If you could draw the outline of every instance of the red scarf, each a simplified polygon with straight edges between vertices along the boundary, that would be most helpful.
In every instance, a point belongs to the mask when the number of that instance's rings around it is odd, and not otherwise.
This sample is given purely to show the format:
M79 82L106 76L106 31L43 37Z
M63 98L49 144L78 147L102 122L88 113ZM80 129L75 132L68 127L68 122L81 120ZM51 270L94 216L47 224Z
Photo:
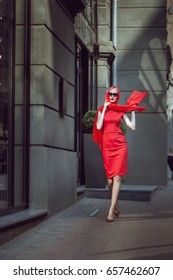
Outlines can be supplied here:
M118 96L115 103L110 103L108 106L109 109L119 112L126 112L137 111L141 112L145 110L147 109L138 105L144 98L147 94L147 92L145 92L133 91L128 99L126 103L126 105L121 105L117 104L118 99L119 101L120 95L120 91L116 86L112 86L106 91L105 100L106 100L110 101L109 92L114 88L118 94ZM98 111L100 111L102 112L104 106L100 106L97 111L96 114L94 121L93 130L93 141L97 143L101 149L101 143L102 129L98 130L96 126L96 124L98 116Z

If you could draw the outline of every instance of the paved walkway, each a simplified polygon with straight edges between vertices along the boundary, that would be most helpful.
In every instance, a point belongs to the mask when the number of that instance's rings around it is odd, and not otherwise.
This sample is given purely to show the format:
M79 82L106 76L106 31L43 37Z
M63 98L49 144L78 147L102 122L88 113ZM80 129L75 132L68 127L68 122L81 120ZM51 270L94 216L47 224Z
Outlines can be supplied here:
M150 202L122 201L119 202L121 210L120 218L116 219L112 224L105 221L106 214L109 204L109 199L84 198L78 201L73 205L60 213L49 218L17 237L1 246L0 247L0 260L47 260L82 260L86 259L90 260L119 259L162 259L173 259L173 187L161 187L155 191Z

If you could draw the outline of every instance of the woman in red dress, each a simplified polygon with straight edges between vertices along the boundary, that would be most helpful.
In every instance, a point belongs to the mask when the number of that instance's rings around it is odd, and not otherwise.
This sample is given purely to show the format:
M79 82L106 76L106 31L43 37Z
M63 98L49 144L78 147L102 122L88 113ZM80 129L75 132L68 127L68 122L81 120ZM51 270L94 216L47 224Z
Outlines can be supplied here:
M135 130L135 110L142 111L146 109L136 105L145 97L146 93L136 92L138 91L133 92L128 100L127 105L122 106L117 104L117 102L120 97L120 92L118 88L113 85L106 93L104 105L99 108L97 112L97 116L95 122L96 130L95 128L95 133L99 131L100 133L100 137L97 136L97 141L101 149L105 172L107 177L109 190L111 191L111 201L109 209L107 219L106 217L107 222L112 222L114 216L119 217L120 211L118 204L118 196L121 184L121 176L126 175L127 171L127 165L128 149L126 139L121 129L121 121L123 121L131 130ZM131 121L128 117L124 112L131 111Z

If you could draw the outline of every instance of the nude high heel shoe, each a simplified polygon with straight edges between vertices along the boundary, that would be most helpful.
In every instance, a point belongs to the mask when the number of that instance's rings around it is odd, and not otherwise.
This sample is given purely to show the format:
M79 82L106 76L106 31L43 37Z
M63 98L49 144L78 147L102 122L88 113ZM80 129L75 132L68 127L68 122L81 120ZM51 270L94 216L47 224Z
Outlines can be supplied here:
M108 211L106 219L107 222L113 222L114 219L113 218L109 218L108 215L109 215L109 211Z
M107 216L106 221L109 222L113 222L113 218L108 218Z
M120 214L120 209L116 210L113 211L115 212L113 212L116 217L118 218Z
M114 210L113 214L118 218L120 214L120 211L118 203L117 204L117 208L119 209L115 210Z

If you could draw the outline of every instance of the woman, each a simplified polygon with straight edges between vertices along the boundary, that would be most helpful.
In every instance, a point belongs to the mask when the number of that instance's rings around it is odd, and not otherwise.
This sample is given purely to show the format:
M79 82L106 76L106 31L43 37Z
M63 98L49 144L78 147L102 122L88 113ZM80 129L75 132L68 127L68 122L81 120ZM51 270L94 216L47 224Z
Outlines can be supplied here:
M112 222L114 216L118 217L120 213L118 202L118 195L120 190L121 182L121 176L126 175L127 171L127 158L128 154L127 143L124 135L121 129L121 121L123 121L129 129L135 130L136 123L135 122L135 110L142 111L146 109L136 105L145 97L146 93L136 92L138 91L133 92L127 102L124 106L116 104L120 97L120 92L118 88L113 85L106 93L104 105L99 108L96 115L94 133L94 139L99 145L101 149L104 166L108 183L109 190L111 191L111 201L110 206L106 220L108 222ZM131 121L125 113L125 112L131 111ZM99 130L100 134L97 134Z

